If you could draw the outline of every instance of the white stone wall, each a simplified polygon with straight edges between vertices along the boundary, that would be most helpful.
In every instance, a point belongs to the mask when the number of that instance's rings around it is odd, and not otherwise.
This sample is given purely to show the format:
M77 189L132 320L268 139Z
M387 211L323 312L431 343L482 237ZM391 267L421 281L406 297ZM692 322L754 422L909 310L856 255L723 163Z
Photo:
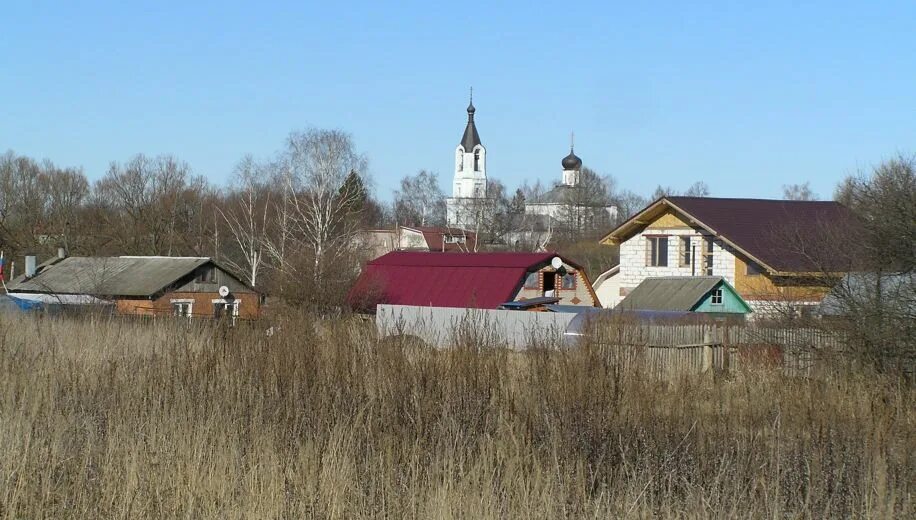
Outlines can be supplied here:
M620 300L619 294L620 284L619 272L618 275L611 276L604 280L598 285L594 287L595 292L603 308L613 308Z
M620 292L631 290L640 284L644 279L652 277L704 275L702 252L705 246L705 239L711 236L692 229L677 228L673 229L655 229L648 229L624 242L620 246L620 272L617 276L620 281ZM733 286L735 282L735 257L731 248L718 239L713 240L713 275L724 277ZM668 265L664 267L647 266L647 249L649 245L645 235L668 235ZM693 266L679 266L679 241L681 236L690 236L692 250L695 256L692 260ZM624 297L619 295L617 301L601 302L606 306L615 306Z
M474 150L466 151L460 144L456 149L456 153L455 170L453 182L453 198L478 197L486 197L486 185L487 181L486 168L486 149L481 145L477 146ZM480 151L479 170L474 171L474 155L475 149Z

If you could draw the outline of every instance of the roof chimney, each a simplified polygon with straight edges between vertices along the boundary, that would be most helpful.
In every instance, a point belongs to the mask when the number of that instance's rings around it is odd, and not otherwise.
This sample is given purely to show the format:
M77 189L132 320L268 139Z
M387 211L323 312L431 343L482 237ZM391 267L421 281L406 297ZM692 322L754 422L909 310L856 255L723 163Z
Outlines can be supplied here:
M57 251L57 255L59 259L63 259L67 257L66 249L63 247L59 247Z
M28 278L35 276L37 268L37 260L35 255L25 255L25 277Z

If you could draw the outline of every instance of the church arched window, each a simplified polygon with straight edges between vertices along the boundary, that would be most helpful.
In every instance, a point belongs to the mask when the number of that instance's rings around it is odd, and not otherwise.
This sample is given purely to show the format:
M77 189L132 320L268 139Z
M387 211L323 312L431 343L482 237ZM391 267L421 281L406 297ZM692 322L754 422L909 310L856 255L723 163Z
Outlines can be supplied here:
M480 151L479 149L475 149L474 154L474 171L480 171Z
M463 171L464 159L464 154L462 150L458 150L457 155L457 170L459 171Z

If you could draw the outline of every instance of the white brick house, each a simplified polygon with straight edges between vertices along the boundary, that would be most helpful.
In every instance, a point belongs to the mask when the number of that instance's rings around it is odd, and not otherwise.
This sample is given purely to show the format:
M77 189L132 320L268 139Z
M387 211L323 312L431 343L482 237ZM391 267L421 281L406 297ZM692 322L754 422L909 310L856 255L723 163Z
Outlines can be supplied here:
M720 276L726 279L760 316L787 308L794 312L800 307L810 307L820 302L829 287L827 279L817 276L824 266L814 266L785 238L791 229L792 237L815 236L827 225L850 221L851 215L846 208L836 202L825 202L685 197L662 197L606 235L600 242L620 246L620 265L614 281L619 293L602 299L602 306L613 307L646 278L677 276Z

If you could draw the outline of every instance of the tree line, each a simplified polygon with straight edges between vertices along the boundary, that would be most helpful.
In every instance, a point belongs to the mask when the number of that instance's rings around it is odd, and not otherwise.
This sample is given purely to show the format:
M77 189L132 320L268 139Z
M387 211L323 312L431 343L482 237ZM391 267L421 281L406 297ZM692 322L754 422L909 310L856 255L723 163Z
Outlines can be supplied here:
M338 302L368 254L362 240L364 230L405 226L441 226L446 224L446 200L437 173L425 170L402 178L390 203L381 201L372 193L366 154L360 152L347 132L314 128L290 133L278 151L266 161L247 156L238 161L230 183L221 187L194 173L187 163L171 155L136 155L123 162L112 162L102 177L91 183L81 168L65 167L8 152L0 156L0 247L10 260L31 253L49 257L61 246L73 255L142 255L207 256L216 258L250 284L291 301L317 304ZM594 275L618 262L613 248L598 246L596 239L655 199L665 195L710 196L710 188L700 181L682 192L661 185L647 197L621 188L615 179L586 167L581 172L579 185L557 197L559 187L527 182L512 191L497 180L489 180L488 197L475 230L482 248L507 249L555 249L577 257ZM882 231L880 251L895 251L895 265L913 252L913 219L894 219L886 213L911 211L913 159L901 156L875 169L872 174L851 176L842 181L835 195L870 222L899 222L898 228ZM550 199L560 206L548 219L525 211L528 204ZM804 200L815 198L808 183L784 186L785 198ZM899 195L893 206L874 202L892 192ZM889 257L874 250L876 259Z

